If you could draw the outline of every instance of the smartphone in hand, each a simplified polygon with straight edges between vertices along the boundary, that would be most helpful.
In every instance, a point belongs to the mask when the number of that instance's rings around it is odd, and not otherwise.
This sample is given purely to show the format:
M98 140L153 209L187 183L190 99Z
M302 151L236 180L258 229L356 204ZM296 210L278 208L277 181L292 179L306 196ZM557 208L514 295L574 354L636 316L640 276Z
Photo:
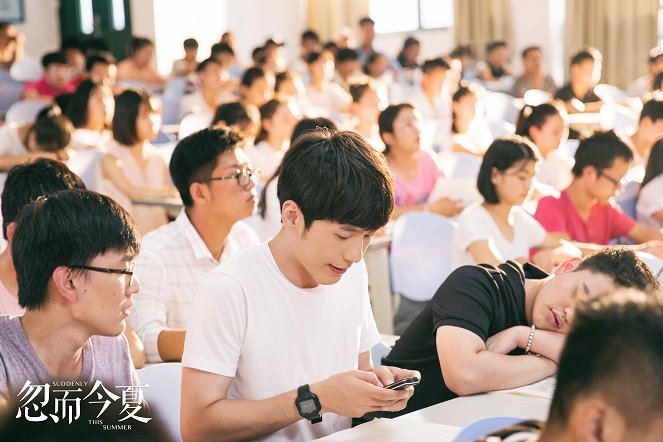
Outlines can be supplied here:
M395 382L384 387L385 389L400 390L405 388L408 386L413 385L417 385L420 381L420 379L416 377L408 377Z

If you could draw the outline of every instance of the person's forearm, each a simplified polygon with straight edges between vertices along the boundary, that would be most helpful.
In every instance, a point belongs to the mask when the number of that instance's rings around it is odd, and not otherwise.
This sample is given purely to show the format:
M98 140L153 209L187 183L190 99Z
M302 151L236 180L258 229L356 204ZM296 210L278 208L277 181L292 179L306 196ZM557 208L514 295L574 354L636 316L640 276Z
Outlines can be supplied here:
M555 362L558 363L562 351L564 346L567 335L563 333L537 329L534 332L530 350L531 353L538 354ZM531 330L531 328L529 327L522 326L522 330L519 332L518 339L518 347L522 349L526 349L527 344Z
M182 359L186 330L184 329L164 329L159 334L157 341L157 345L159 353L159 357L166 362L180 362Z
M471 361L465 361L462 368L457 369L458 376L449 378L445 374L445 381L449 389L460 396L519 387L545 378L555 373L557 369L555 362L543 356L539 357L532 355L513 356L498 354L485 350L476 354Z
M271 434L301 419L295 405L297 390L293 390L268 399L255 401L228 399L222 399L208 406L202 413L186 416L182 419L182 436L184 441L231 440L254 440Z

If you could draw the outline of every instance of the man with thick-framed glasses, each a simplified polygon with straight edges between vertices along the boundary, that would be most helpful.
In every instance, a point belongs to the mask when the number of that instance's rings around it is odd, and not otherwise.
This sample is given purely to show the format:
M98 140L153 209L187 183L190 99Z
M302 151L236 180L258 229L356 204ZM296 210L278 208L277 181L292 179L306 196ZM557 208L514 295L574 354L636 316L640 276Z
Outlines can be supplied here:
M11 251L17 277L19 302L26 310L22 317L0 316L0 398L10 402L18 401L17 394L29 384L40 386L64 380L91 386L98 381L109 391L119 395L127 388L139 385L126 339L123 335L133 298L139 292L139 284L133 277L133 261L140 248L140 235L130 215L109 197L83 189L68 189L39 198L21 210L13 230Z
M25 206L41 197L69 189L86 189L81 179L62 162L43 158L29 163L18 165L9 170L1 195L2 225L3 234L8 243L7 248L0 253L0 314L21 315L26 311L19 303L17 277L11 254L11 243L19 213ZM141 368L145 363L145 356L143 346L135 332L128 326L124 333L128 341L134 367Z
M225 259L244 247L259 241L255 232L246 224L239 221L254 214L256 199L256 187L259 171L251 166L240 144L240 136L226 129L204 129L180 141L174 150L170 165L171 177L181 196L184 206L176 220L150 233L143 238L142 250L137 259L136 271L142 287L141 294L132 310L129 322L144 342L147 360L152 362L181 360L185 333L189 323L189 308L200 279Z
M622 211L616 204L613 198L626 183L625 178L633 161L633 152L627 143L618 134L612 131L599 131L581 141L575 155L575 164L572 170L573 179L570 185L558 197L548 196L541 199L534 216L548 232L558 235L562 239L572 241L586 254L594 252L622 237L628 238L637 250L663 257L663 231L648 227L636 221Z

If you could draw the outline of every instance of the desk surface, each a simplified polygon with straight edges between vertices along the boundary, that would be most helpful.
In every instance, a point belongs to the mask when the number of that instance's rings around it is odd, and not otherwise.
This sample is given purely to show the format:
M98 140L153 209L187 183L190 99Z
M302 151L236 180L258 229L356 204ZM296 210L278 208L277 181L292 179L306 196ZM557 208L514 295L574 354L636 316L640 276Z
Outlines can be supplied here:
M401 416L392 420L388 419L377 419L366 424L336 433L321 439L325 441L345 442L364 441L398 441L411 439L420 442L434 441L438 442L452 441L456 434L464 427L479 420L491 417L515 417L526 419L546 420L550 403L548 399L527 396L509 393L490 393L458 398Z
M528 419L546 420L551 400L536 397L507 393L490 393L458 398L428 407L396 418L420 422L436 423L441 424L463 427L478 420L490 417L507 416Z

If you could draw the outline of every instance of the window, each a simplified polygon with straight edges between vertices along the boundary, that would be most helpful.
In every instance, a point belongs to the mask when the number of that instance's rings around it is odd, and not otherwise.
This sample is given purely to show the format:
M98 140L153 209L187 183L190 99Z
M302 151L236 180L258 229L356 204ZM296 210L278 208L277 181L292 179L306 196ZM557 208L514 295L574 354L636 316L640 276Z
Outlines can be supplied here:
M453 0L369 0L369 15L376 22L375 29L377 33L411 32L421 29L435 29L452 27L454 23L454 17Z
M93 9L92 0L79 0L80 12L80 22L81 32L84 34L92 34L94 31L94 26Z
M126 23L125 15L124 0L112 0L111 7L112 7L113 27L116 31L121 31L125 29Z

